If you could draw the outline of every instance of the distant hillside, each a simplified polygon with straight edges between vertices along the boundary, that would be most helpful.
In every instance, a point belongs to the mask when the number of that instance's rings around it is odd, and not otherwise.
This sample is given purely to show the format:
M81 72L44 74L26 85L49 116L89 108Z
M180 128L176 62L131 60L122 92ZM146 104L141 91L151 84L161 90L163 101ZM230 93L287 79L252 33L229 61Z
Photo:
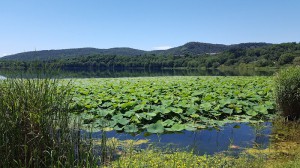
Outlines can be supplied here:
M200 55L212 53L218 53L234 48L239 48L243 49L250 48L256 48L271 45L267 43L244 43L232 45L215 44L196 42L190 42L181 46L172 48L167 50L163 50L145 51L136 49L128 48L114 48L108 49L86 48L69 49L53 50L47 50L26 52L10 55L0 58L0 60L16 60L21 61L44 60L51 60L65 58L70 58L82 56L95 55L95 54L102 55L107 55L130 56L136 56L148 54L165 55L172 55L177 56L189 54L187 55Z
M245 43L229 45L219 44L204 43L198 42L190 42L181 46L169 49L168 50L152 51L150 53L160 54L167 55L187 55L185 54L194 55L213 54L218 53L234 48L246 49L249 48L256 48L270 45L272 44L266 43Z
M150 52L145 52L148 54L131 56L96 54L78 57L64 57L60 59L35 62L27 61L27 62L15 60L0 60L0 68L7 69L24 69L40 67L49 65L51 67L55 67L65 69L113 69L117 70L132 69L164 69L187 68L191 68L195 69L200 68L238 67L251 67L249 68L258 67L277 67L289 65L300 65L300 43L294 43L286 43L261 46L261 45L257 43L249 44L249 43L234 45L230 45L228 50L221 52L212 54L213 52L217 52L217 50L206 50L208 54L202 54L201 56L194 54L184 53L186 54L180 53L177 57L175 52L169 55L159 54L154 54ZM188 45L184 45L183 51L196 51L197 47L191 48L192 44L197 46L197 43L188 43ZM176 49L171 49L168 51L180 51L178 46ZM184 50L185 46L189 49ZM221 44L219 47L222 48Z
M166 55L184 55L188 54L193 55L201 55L207 53L217 53L228 50L229 48L229 46L221 44L199 43L201 42L190 42L181 46L175 47L167 50L151 51L150 53Z
M65 59L47 62L55 66L68 69L71 68L114 69L135 69L133 68L146 69L181 68L217 68L221 66L240 66L265 67L267 66L272 67L276 66L277 67L288 64L300 65L300 44L294 43L284 43L282 44L277 44L261 47L253 47L253 45L245 44L233 45L229 50L215 54L191 55L178 56L172 55L158 55L150 54L142 56L124 56L102 55L95 55Z
M51 60L65 58L75 57L91 55L99 54L104 55L122 55L120 56L133 55L131 56L141 55L145 54L145 51L129 48L115 48L107 49L87 48L77 48L75 49L67 49L55 50L51 50L33 51L20 53L12 55L10 55L0 58L0 59L5 60L17 60L22 61L43 60Z

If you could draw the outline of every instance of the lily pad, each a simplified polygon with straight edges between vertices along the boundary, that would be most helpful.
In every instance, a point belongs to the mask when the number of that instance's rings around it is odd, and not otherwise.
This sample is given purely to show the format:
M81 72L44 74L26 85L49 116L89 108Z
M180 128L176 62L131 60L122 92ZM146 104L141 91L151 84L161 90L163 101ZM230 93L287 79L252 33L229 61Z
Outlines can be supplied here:
M151 124L147 126L147 131L150 133L163 133L164 131L164 125L163 127L162 122L159 121L154 124Z
M185 125L176 123L177 124L175 124L170 128L165 129L168 131L172 131L176 132L181 131L185 129Z
M134 133L138 132L138 127L135 125L132 124L124 126L124 131L128 133Z

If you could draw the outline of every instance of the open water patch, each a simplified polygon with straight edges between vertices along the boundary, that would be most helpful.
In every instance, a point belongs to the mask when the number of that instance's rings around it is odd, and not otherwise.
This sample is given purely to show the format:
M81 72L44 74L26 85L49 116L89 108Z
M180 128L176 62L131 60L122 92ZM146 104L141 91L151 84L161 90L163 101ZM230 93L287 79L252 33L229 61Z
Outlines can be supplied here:
M230 152L231 154L235 154L240 153L244 149L254 147L267 148L269 144L269 139L271 132L271 123L267 122L263 123L258 123L254 124L244 123L236 123L228 124L218 129L213 129L213 128L194 131L185 131L172 133L162 134L151 134L145 137L145 133L141 133L137 135L132 135L125 133L117 133L116 131L112 131L106 132L106 138L116 138L119 140L138 140L147 139L149 143L158 147L164 150L176 149L185 150L193 150L197 154L201 155L206 154L210 155L222 152ZM101 138L102 132L96 132L92 133L92 138ZM139 146L142 150L143 149L147 148L149 144L143 144Z

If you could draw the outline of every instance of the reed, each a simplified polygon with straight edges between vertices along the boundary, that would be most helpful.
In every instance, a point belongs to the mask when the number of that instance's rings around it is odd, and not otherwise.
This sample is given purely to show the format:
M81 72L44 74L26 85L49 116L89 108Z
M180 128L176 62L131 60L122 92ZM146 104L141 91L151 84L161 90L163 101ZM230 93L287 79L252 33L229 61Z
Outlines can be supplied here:
M299 108L300 110L300 69L299 65L294 67L290 67L283 69L276 74L275 77L274 84L275 82L274 92L275 90L275 97L279 108L282 112L283 116L288 117L288 119L299 119L300 117Z
M6 79L0 81L0 130L1 134L0 141L0 156L2 156L0 162L0 167L74 167L87 166L92 167L97 164L97 158L93 157L92 144L80 134L79 122L70 116L70 111L69 104L71 100L70 93L72 87L69 82L62 83L56 79L47 78L41 79L42 78L26 79L21 78L19 79Z

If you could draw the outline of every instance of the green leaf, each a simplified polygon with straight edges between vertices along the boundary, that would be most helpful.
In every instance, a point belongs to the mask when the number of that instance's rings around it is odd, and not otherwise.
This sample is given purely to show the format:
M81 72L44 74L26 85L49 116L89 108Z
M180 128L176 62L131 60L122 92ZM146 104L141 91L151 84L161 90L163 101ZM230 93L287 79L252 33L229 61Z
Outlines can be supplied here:
M149 112L145 114L151 117L153 117L157 115L157 114L153 112Z
M209 94L207 95L202 99L205 101L209 101L213 99L212 95Z
M247 114L251 116L256 116L258 113L256 111L252 110L248 110L247 112L246 110L246 114Z
M197 130L197 126L192 124L189 124L185 125L185 130L190 131L196 131Z
M169 120L165 120L163 123L162 122L163 126L172 126L175 122L173 120L167 119Z
M123 118L122 114L117 114L119 115L115 115L111 118L116 121L117 121Z
M195 114L197 111L198 110L194 107L190 107L187 111L186 114L189 115Z
M165 130L172 131L176 132L181 131L185 129L185 125L176 123L177 124L175 124L170 128L168 128Z
M108 115L108 114L112 114L114 111L115 110L103 109L97 109L97 114L102 117L104 117Z
M172 108L172 110L174 113L178 113L178 114L183 112L184 111L180 108Z
M171 106L171 105L173 102L173 100L163 100L161 101L163 106L167 107Z
M263 114L268 114L268 110L267 107L266 107L263 105L257 105L259 106L254 106L254 108L253 109L257 112Z
M136 125L131 124L129 125L124 126L124 131L128 133L133 133L138 132L138 129Z
M119 131L123 130L123 128L116 125L113 129L117 131Z
M205 92L202 91L196 91L190 96L200 96Z
M223 107L227 105L231 104L231 99L221 99L219 102L220 106Z
M230 115L233 113L233 109L227 108L223 108L222 111L223 112L227 114L231 114Z
M134 111L139 111L144 109L145 105L146 104L140 104L136 106L135 106L133 110Z
M164 125L163 127L162 122L159 121L154 124L151 124L147 126L147 131L150 133L163 133L164 131Z
M237 113L242 113L242 107L235 106L234 109L236 112Z
M120 106L122 109L126 109L130 108L136 104L136 102L132 101L128 102L127 102L120 105Z
M170 113L171 111L171 109L169 108L161 108L161 113L166 114Z
M133 116L135 113L133 110L131 110L126 112L125 111L124 116L129 117Z
M125 125L129 123L129 120L124 118L120 119L116 121L122 125Z
M211 109L212 106L211 103L207 102L205 103L200 104L200 108L201 108L206 111L212 110Z

